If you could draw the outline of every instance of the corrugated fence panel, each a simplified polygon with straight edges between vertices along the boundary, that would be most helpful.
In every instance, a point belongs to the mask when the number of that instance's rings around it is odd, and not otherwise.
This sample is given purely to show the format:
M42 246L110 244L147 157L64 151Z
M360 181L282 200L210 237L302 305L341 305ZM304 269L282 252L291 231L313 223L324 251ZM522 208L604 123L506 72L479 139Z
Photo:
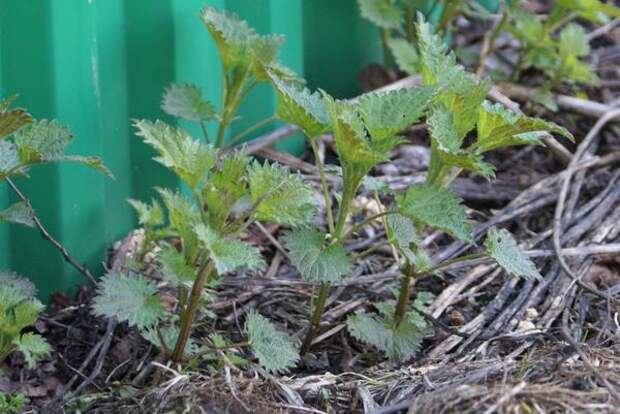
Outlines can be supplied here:
M151 160L153 153L133 133L130 120L138 118L167 119L158 108L163 88L173 82L195 83L203 89L206 98L219 105L219 78L221 71L215 47L198 16L205 3L228 9L248 20L261 33L282 33L288 37L280 58L290 67L306 76L311 87L321 87L341 97L357 94L356 75L362 64L380 58L377 30L359 17L355 0L129 0L1 0L0 5L0 95L20 94L19 105L27 107L36 118L55 118L68 125L77 137L68 152L101 156L116 176L115 181L75 165L45 166L33 169L29 179L20 178L15 181L30 198L45 225L76 257L99 274L106 249L136 224L133 213L125 201L129 197L144 199L153 197L153 186L174 186L178 183L173 176ZM12 269L36 281L43 298L55 291L64 291L84 280L33 230L16 226L0 225L0 269ZM273 114L276 101L267 87L262 84L240 109L241 118L232 128L231 134L238 133L250 125ZM303 140L299 136L279 145L281 149L297 152L303 150ZM4 184L0 189L0 208L16 199ZM181 123L197 137L201 133L195 125ZM275 121L257 135L278 125Z

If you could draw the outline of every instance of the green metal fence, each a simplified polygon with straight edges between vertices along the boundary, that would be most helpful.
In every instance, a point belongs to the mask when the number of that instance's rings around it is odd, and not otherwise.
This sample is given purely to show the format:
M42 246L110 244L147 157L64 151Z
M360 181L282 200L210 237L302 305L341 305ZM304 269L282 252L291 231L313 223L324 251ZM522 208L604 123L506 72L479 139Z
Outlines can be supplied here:
M366 62L379 60L380 52L376 28L359 17L355 0L1 0L0 5L0 93L4 96L16 93L20 94L19 105L27 107L36 118L56 118L70 126L77 138L69 152L101 156L116 176L114 181L75 165L45 166L32 170L30 179L18 179L17 183L31 199L36 210L51 232L80 260L99 273L106 248L135 225L133 213L124 200L129 197L143 199L152 196L152 186L174 184L173 177L151 160L152 152L134 136L130 126L131 118L165 118L158 108L162 89L172 82L193 82L202 87L207 98L217 103L219 96L219 64L214 46L198 17L200 9L206 4L234 11L263 33L283 33L288 38L281 57L285 63L308 78L311 86L319 86L339 96L351 96L357 93L356 73ZM12 269L35 280L44 298L53 291L62 291L84 280L34 231L17 226L0 225L0 269ZM242 120L234 125L238 130L273 113L274 99L265 87L257 91L241 109ZM0 206L6 206L14 198L3 183L0 187ZM300 150L302 143L298 137L283 144L287 150Z

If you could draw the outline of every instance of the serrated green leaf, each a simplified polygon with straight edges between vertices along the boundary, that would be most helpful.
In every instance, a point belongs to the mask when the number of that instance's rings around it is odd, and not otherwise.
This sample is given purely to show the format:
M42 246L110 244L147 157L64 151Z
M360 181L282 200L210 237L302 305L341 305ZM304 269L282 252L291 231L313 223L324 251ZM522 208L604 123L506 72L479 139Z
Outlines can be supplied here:
M453 113L446 108L443 104L438 104L433 107L427 119L427 122L431 138L436 142L439 150L450 153L458 153L461 147L463 137L459 136L453 117Z
M152 122L147 120L138 120L133 123L137 130L136 134L142 137L145 143L150 144L160 155L153 159L175 172L190 188L195 189L204 178L209 170L215 165L216 151L210 146L202 144L198 140L194 140L182 129L172 127L161 121Z
M486 250L486 254L495 260L509 275L526 278L535 278L540 279L541 277L532 261L521 251L512 235L507 230L503 229L499 230L495 228L491 228L484 243Z
M246 318L245 331L248 335L252 350L258 359L261 366L268 371L274 373L284 373L295 367L300 358L297 349L297 343L296 339L284 332L279 331L269 320L254 311L249 311Z
M252 66L254 78L259 82L266 82L270 80L269 70L274 66L274 71L279 72L287 77L288 77L286 71L283 72L283 67L278 64L277 60L279 49L284 42L284 36L280 35L268 35L264 36L259 36L251 43L252 61Z
M290 82L283 81L274 75L271 79L276 91L278 100L277 101L276 115L285 122L291 123L300 127L307 138L311 139L325 132L328 128L329 118L325 104L320 94L316 92L312 93L306 88Z
M258 271L264 268L265 263L258 249L239 240L223 238L213 230L203 224L199 224L194 230L199 239L204 245L209 252L209 257L214 263L217 271L219 275L238 270L242 268L246 268L252 271Z
M40 120L36 121L17 131L14 136L14 141L18 151L21 162L31 164L56 160L58 158L64 156L64 152L68 144L74 139L68 128L55 121Z
M139 224L145 227L154 227L162 225L164 222L164 214L162 209L160 205L156 200L152 200L150 204L145 203L141 201L133 199L128 199L127 201L133 208L136 212L139 220Z
M587 35L583 27L578 24L572 23L563 28L560 33L559 40L559 50L561 55L564 56L574 55L578 57L586 56L590 54L590 48Z
M261 164L256 161L248 167L248 180L252 203L256 205L255 215L258 220L272 222L294 226L309 224L315 216L316 202L312 188L302 180L299 175L292 174L285 168L276 164L265 163Z
M42 336L28 332L14 339L13 343L19 351L23 354L27 365L30 369L34 369L38 361L51 353L52 349L50 345Z
M114 271L105 275L99 283L96 296L93 303L93 310L96 316L116 317L121 322L127 322L131 326L135 326L141 329L152 326L164 315L165 311L160 301L156 285L142 276L126 274Z
M479 118L477 126L477 141L474 146L478 152L486 152L495 149L514 145L535 144L540 144L540 140L551 133L555 133L563 136L571 140L574 139L571 133L564 128L554 123L537 118L533 118L513 113L509 111L503 106L499 104L495 104L485 101L479 110Z
M303 279L308 282L315 283L337 283L341 281L344 276L350 273L350 263L346 251L342 245L337 242L326 246L326 235L318 231L306 228L301 228L288 233L284 238L284 243L289 252L290 261L300 273Z
M376 305L380 315L363 314L351 315L347 320L347 327L350 334L360 341L368 344L380 350L392 361L404 361L415 355L419 350L423 339L430 332L430 328L424 319L413 309L408 312L406 317L399 326L394 326L393 316L394 312L394 305L384 302ZM424 309L429 300L429 296L425 292L421 292L412 306L420 310Z
M400 28L402 18L400 9L390 1L382 0L358 0L361 15L383 29L396 29Z
M0 272L0 338L5 337L5 345L18 336L23 329L34 324L44 307L43 304L34 297L36 290L32 284L28 281L11 272Z
M256 32L244 21L239 19L234 15L217 9L213 7L207 6L201 11L201 19L208 29L216 44L219 51L220 57L225 67L232 69L240 65L249 66L249 49L252 43L258 36Z
M20 276L16 273L11 271L0 271L0 289L10 289L14 291L16 295L20 296L22 298L32 298L36 295L37 291L36 287L31 281Z
M417 245L420 241L415 225L411 219L400 214L390 214L386 216L387 232L387 239L396 249L412 263L415 263L416 257L411 245Z
M388 46L400 70L410 75L415 74L420 72L420 57L416 48L404 39L396 37L388 39Z
M9 107L16 97L9 97L0 101L0 140L1 140L11 135L24 126L33 121L29 113L24 108L19 108L9 109Z
M20 202L15 203L6 209L0 211L0 221L17 224L21 224L30 227L35 227L34 213L30 207L24 202L20 200Z
M220 158L217 169L212 171L203 191L203 197L208 207L207 212L209 219L209 225L217 231L222 231L226 223L226 220L240 200L246 197L248 193L248 186L246 174L250 159L242 152L235 152Z
M172 116L195 122L207 121L216 118L216 109L212 104L202 99L202 92L196 85L186 84L177 85L173 84L165 89L162 99L161 108L164 112Z
M443 87L452 84L452 78L461 77L464 70L460 65L457 65L454 53L450 52L447 46L438 35L434 34L432 26L424 20L423 16L419 13L416 28L422 73L424 84L429 85L439 85Z
M4 141L0 141L0 179L13 174L18 171L21 164L18 153L17 148L14 143L7 140L2 140Z
M64 155L48 161L61 162L68 162L75 163L91 168L104 174L109 177L114 178L113 173L105 165L102 160L98 157L91 157L76 155Z
M178 192L175 193L169 190L158 188L157 190L162 198L168 212L168 217L172 230L178 233L183 244L183 250L187 258L195 256L198 245L198 239L194 231L196 225L201 222L200 214L190 200L189 200Z
M426 184L417 184L410 187L404 194L397 197L397 204L399 209L402 214L422 223L441 230L457 238L467 242L473 242L471 224L469 223L465 209L461 204L461 200L456 197L450 190L442 187Z
M412 125L419 120L435 92L435 88L430 86L424 86L416 88L402 89L385 92L374 92L366 94L359 98L356 109L372 140L382 140L391 138L399 132Z
M163 277L174 286L178 286L182 284L194 281L196 276L196 269L188 263L185 255L177 250L174 246L165 244L157 254L157 262L159 263L161 272Z
M328 111L330 115L336 149L342 167L343 183L346 191L354 194L365 175L377 164L388 159L390 150L401 141L398 137L375 141L371 141L367 136L365 128L354 106L346 102L336 101L328 95L324 94Z

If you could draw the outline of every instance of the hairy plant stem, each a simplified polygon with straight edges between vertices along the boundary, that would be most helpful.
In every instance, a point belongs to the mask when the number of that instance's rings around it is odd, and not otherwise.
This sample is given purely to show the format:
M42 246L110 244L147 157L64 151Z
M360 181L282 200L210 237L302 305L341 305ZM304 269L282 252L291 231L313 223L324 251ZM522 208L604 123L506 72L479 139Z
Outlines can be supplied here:
M200 121L199 123L201 128L202 133L204 137L206 143L209 144L210 142L210 141L207 129L205 124L204 121Z
M320 287L318 297L315 301L310 320L310 325L302 344L300 354L303 355L309 351L321 321L321 317L324 311L331 284L327 283L323 283ZM333 243L342 240L344 232L344 228L351 204L359 185L359 180L354 183L346 183L350 180L344 179L345 183L341 202L339 208L338 217L333 235Z
M415 27L414 22L414 12L411 6L407 5L405 9L405 30L406 38L409 43L414 44L416 35Z
M409 301L411 280L414 278L415 273L413 264L407 263L406 262L400 284L399 295L397 303L395 308L394 315L394 328L398 328L405 318L408 308Z
M300 354L303 355L308 352L316 335L329 293L331 287L329 283L323 283L319 290L319 294L314 304L314 308L311 316L309 328L301 347Z
M220 120L214 145L217 148L221 148L224 142L225 130L232 121L241 100L244 95L243 87L248 76L248 70L237 75L234 72L232 82L228 78L226 74L223 76L222 89L222 107L220 116ZM225 74L225 68L223 68Z
M386 71L390 69L391 61L390 56L390 52L388 44L389 38L389 31L386 29L382 28L381 31L382 48L383 54L383 64L384 68Z
M319 173L320 179L326 210L327 220L329 232L333 234L335 230L335 227L332 209L332 205L328 187L326 177L324 170L324 165L319 155L318 147L316 143L315 138L308 138L315 160L315 164Z
M181 318L179 335L173 351L170 358L172 362L179 363L183 358L185 348L191 332L191 330L198 306L201 298L205 283L208 277L214 271L214 265L212 261L208 261L199 271L191 291L186 308Z

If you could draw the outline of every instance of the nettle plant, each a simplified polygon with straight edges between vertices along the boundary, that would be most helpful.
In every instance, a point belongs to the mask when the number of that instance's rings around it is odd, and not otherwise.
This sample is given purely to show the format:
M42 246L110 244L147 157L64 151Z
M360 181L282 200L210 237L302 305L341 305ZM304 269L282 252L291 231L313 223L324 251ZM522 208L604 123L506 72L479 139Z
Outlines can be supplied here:
M161 105L162 110L172 116L200 124L206 143L210 142L206 126L207 122L217 122L217 130L213 145L218 148L225 144L226 130L236 119L236 112L242 102L258 84L268 81L267 70L277 73L281 77L291 81L300 81L290 69L280 63L277 58L280 46L284 43L284 37L280 35L260 35L244 21L238 19L234 16L211 7L205 7L201 14L201 18L211 35L218 49L222 67L221 90L221 108L218 113L214 105L202 99L202 92L197 86L187 84L170 86L164 92ZM274 120L270 117L255 124L230 139L226 145L230 146L237 143L257 129Z
M409 73L419 73L420 69L419 53L417 49L415 22L417 11L424 10L431 15L435 15L437 10L441 9L437 22L437 32L444 33L463 5L460 0L437 1L419 0L357 0L361 16L372 22L379 28L383 51L383 62L386 69L390 68L393 59L400 69Z
M297 175L278 165L253 160L241 151L233 152L219 149L240 101L256 83L267 80L267 73L274 73L290 82L293 76L275 60L277 47L282 41L281 37L257 35L246 23L232 16L208 7L202 11L202 17L218 47L223 68L222 93L223 104L220 114L216 115L211 105L201 100L199 90L186 86L168 88L162 106L167 113L200 123L211 118L219 122L218 133L213 145L195 140L184 130L159 121L140 120L135 122L137 134L157 151L156 161L173 171L187 188L186 193L157 188L166 210L155 199L149 203L130 200L145 231L143 253L155 249L162 278L176 291L177 303L170 309L164 308L157 285L152 281L138 274L140 270L110 273L103 278L93 307L96 314L115 317L137 327L146 338L160 348L166 357L175 362L215 357L222 362L242 362L235 354L223 351L232 347L250 346L262 366L273 372L280 372L294 366L299 357L295 339L279 330L267 319L255 312L247 314L245 328L249 341L238 344L227 344L222 336L214 332L202 343L191 336L197 314L208 315L204 307L222 275L243 270L258 272L264 269L264 261L258 248L243 241L244 232L256 221L283 224L294 228L310 224L315 216L316 202L312 189Z
M557 0L546 18L525 11L519 8L518 2L514 2L506 8L507 18L505 23L506 30L522 43L520 53L512 79L518 79L524 71L532 68L538 70L544 74L546 78L541 91L541 97L557 86L567 84L572 86L597 84L599 80L590 64L583 59L590 55L589 40L583 27L576 23L568 23L578 17L596 24L600 24L608 22L610 18L620 18L620 9L612 5L596 0Z
M27 280L20 277L13 273L2 271L0 275L0 364L15 350L22 353L29 368L35 368L37 361L51 353L51 347L43 337L37 334L24 331L35 323L44 307L43 303L36 299L36 290L33 284Z
M14 186L11 178L27 176L29 169L36 165L59 162L73 162L88 166L111 176L111 174L99 158L65 154L66 147L74 139L68 128L55 121L35 120L24 108L10 108L15 96L0 101L0 179ZM4 271L0 273L0 363L13 351L20 351L24 355L28 366L33 369L37 361L52 351L49 345L41 335L23 331L34 324L44 307L35 297L36 289L30 282L11 272ZM19 201L0 211L0 221L34 227L37 219L34 212L28 201Z
M418 46L424 85L412 89L369 93L354 101L336 101L325 92L317 93L272 77L278 96L277 115L284 120L298 125L304 132L315 155L315 162L321 178L326 208L327 232L306 228L293 229L284 239L292 261L305 281L318 285L318 296L314 298L309 328L302 345L302 353L308 351L317 332L331 285L342 282L354 265L343 244L364 226L378 219L383 219L388 241L393 247L402 272L400 286L395 293L396 300L375 304L378 313L363 313L349 316L347 323L350 334L358 339L379 349L391 360L404 360L415 354L430 328L421 312L433 297L425 292L418 292L412 304L410 288L417 278L434 273L456 262L482 256L490 257L510 275L522 277L540 277L534 265L520 250L514 239L507 230L490 229L484 244L485 251L434 264L421 246L421 237L426 229L438 230L470 244L474 243L471 225L461 201L447 187L464 170L492 179L494 167L483 160L484 154L489 151L515 145L540 144L541 139L553 132L571 138L570 132L552 123L512 113L502 106L484 101L491 84L475 78L459 65L438 36L432 33L430 25L420 20L417 26ZM426 183L414 185L404 192L392 195L395 201L381 212L348 227L347 222L352 212L351 203L364 181L380 201L379 186L367 177L375 165L389 160L390 151L404 140L398 133L415 124L424 114L431 138L431 158ZM339 200L336 219L331 211L332 201L327 188L325 169L316 150L316 137L328 131L332 132L341 168L342 191L334 197ZM472 144L465 145L465 137L475 135Z

